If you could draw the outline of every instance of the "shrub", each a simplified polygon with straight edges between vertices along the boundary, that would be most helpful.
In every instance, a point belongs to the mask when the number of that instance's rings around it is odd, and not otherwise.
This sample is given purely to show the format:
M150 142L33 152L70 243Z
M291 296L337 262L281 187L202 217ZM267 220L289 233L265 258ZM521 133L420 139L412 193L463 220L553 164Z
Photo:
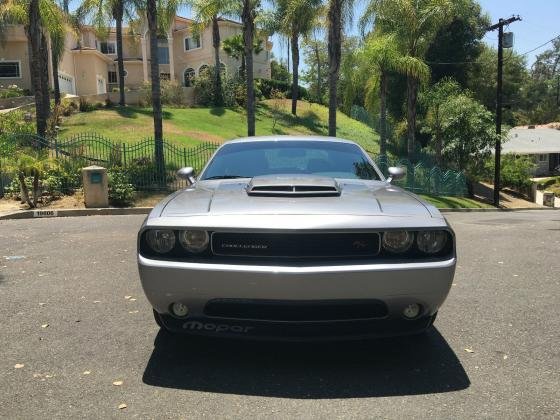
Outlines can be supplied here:
M25 112L17 110L2 114L0 121L0 156L5 157L13 155L18 145L14 140L18 135L27 134L34 134L36 129L35 122L25 122Z
M59 105L62 115L66 117L70 116L77 111L78 107L74 101L64 100L62 100L60 105Z
M174 106L181 106L185 103L182 86L175 80L161 80L161 96L162 104Z
M177 81L161 80L160 82L161 98L162 105L181 106L185 105L185 100L182 87ZM139 103L150 107L152 103L151 88L151 82L143 82L139 89Z
M14 84L15 85L10 85L5 87L1 86L0 87L0 99L11 98L25 96L28 94L28 91Z
M85 98L81 97L80 96L79 103L79 111L82 112L90 112L95 110L96 109L94 105L88 102Z
M508 187L521 192L525 192L530 187L532 183L530 179L532 175L535 165L529 157L525 156L518 157L507 154L502 157L501 164L501 181L502 187Z
M291 98L291 91L292 87L291 83L284 81L275 80L271 79L255 79L255 85L258 89L263 98L268 99L272 99L273 91L278 91L283 92L286 98ZM309 100L310 96L308 91L305 87L299 86L298 99Z
M204 106L210 106L214 103L215 91L213 77L213 68L208 71L204 72L194 79L194 84L193 82L195 100L196 104Z
M128 206L134 203L135 196L135 191L134 187L130 182L129 176L124 168L118 167L114 167L108 171L109 193L109 200L111 205L120 206Z

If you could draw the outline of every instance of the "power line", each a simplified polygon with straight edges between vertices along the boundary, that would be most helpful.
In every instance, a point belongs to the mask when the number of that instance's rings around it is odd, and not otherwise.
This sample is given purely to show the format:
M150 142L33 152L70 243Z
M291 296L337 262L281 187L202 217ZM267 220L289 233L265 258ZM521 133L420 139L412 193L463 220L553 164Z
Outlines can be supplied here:
M556 41L554 40L560 39L560 35L558 35L556 36L550 40L520 55L523 56L528 54L536 50L545 46L550 43Z
M473 64L480 64L480 61L470 61L448 62L432 62L428 61L427 64L438 65L450 65ZM524 56L530 54L530 53L535 51L558 39L560 39L560 35L558 35L546 42L530 50L523 53L517 54L519 56ZM507 60L506 61L512 58L513 55L505 59Z

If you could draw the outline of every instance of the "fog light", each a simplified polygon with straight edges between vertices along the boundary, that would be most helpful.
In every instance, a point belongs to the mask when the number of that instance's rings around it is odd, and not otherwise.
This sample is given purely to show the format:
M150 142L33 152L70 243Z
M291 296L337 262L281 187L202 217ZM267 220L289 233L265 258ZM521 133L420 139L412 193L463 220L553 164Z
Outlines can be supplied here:
M171 312L177 317L185 317L188 313L189 311L187 306L182 303L178 302L176 302L172 304L171 308Z
M408 319L412 319L417 317L419 314L421 309L420 305L416 303L412 303L405 307L403 311L403 316Z

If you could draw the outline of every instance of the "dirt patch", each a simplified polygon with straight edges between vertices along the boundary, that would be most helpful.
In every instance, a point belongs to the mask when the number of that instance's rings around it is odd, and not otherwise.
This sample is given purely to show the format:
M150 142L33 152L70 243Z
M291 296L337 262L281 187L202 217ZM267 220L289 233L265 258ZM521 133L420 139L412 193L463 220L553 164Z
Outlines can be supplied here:
M160 201L168 195L168 193L157 193L137 192L134 207L152 207L156 205Z
M202 141L217 142L223 142L224 140L222 137L208 133L197 131L181 131L181 134L183 134L191 138Z
M85 208L83 200L83 193L80 191L70 196L64 196L58 199L42 203L39 203L37 208L66 209L72 209ZM21 210L29 210L29 206L26 204L22 204L17 200L5 198L0 199L0 213L6 213Z

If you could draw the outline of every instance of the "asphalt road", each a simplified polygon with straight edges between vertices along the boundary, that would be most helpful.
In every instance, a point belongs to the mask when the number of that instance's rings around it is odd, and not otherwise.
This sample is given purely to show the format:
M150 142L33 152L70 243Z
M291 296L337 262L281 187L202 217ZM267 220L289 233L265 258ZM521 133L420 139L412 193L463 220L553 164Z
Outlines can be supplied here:
M529 211L510 213L456 213L448 217L457 234L460 260L453 289L437 320L435 329L424 338L387 339L363 343L278 344L175 338L159 333L140 287L135 262L135 235L143 216L116 216L0 221L0 418L252 418L343 418L560 418L560 213L555 211Z

